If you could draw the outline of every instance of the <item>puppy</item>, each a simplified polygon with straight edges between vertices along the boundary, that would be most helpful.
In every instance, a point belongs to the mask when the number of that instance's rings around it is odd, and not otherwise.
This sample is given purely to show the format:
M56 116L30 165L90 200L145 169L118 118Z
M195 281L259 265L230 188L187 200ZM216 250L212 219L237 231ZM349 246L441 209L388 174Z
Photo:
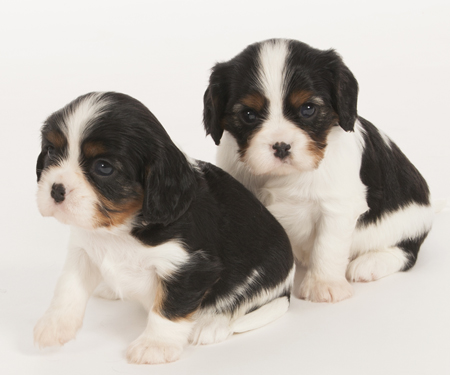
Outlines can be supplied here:
M348 281L366 282L378 279L398 271L406 271L415 264L419 249L431 228L433 213L425 180L397 146L387 136L368 121L357 115L358 83L352 74L334 50L320 51L300 42L291 40L269 40L251 45L230 61L215 65L204 98L204 123L206 131L218 145L217 164L241 182L257 196L282 224L289 236L296 259L307 267L304 279L296 293L301 298L312 301L335 302L352 296L352 288Z
M72 227L68 257L49 308L34 328L35 342L41 347L61 345L74 338L82 323L87 301L101 280L105 282L111 295L139 301L148 311L148 323L143 333L127 349L128 362L156 364L178 360L186 343L207 344L222 341L233 333L257 328L279 317L287 311L294 270L294 261L288 237L279 223L250 192L228 174L210 164L198 161L190 162L174 144L158 121L144 105L129 96L110 92L88 94L80 97L50 116L42 126L42 149L37 162L38 191L37 196L38 207L43 216L51 216Z

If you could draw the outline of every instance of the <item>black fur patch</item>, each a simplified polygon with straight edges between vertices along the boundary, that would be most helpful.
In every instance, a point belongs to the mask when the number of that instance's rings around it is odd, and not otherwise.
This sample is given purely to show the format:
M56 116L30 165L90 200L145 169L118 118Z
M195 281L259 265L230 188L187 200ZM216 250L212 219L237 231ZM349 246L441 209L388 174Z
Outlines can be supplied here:
M415 265L418 255L418 253L422 244L426 238L428 234L428 232L416 238L405 239L396 245L401 249L408 255L409 261L406 266L401 271L407 271Z
M393 212L406 206L411 203L415 203L421 205L429 205L429 191L427 183L418 171L402 152L395 143L391 141L388 145L380 134L377 128L368 121L360 117L359 119L364 130L364 137L365 145L362 157L360 176L363 184L367 186L367 195L366 197L369 209L365 214L361 215L358 221L358 226L368 225L375 222L381 218L383 214Z

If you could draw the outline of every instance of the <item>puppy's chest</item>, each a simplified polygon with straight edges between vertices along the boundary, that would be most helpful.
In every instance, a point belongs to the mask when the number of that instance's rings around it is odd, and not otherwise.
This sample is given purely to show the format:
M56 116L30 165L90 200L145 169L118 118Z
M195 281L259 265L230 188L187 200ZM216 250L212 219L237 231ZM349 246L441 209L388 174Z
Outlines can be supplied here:
M158 277L163 279L169 277L187 262L189 261L189 255L181 245L175 241L169 241L158 246L146 246L127 233L112 234L107 232L82 230L78 228L72 228L72 245L81 247L85 250L91 260L98 268L104 280L120 297L137 299L142 301L152 295L155 289Z
M276 189L262 190L262 193L266 195L262 200L271 213L275 216L289 233L292 230L298 232L298 227L302 228L301 231L306 240L313 231L321 215L321 209L320 202L307 194L304 194L300 191L294 192L284 188Z
M331 175L319 171L312 173L306 173L302 176L282 176L268 180L260 189L260 199L269 210L282 224L291 239L295 238L295 242L300 244L309 243L314 239L318 229L317 225L325 215L338 215L356 220L368 208L365 198L365 187L356 179L341 180L337 178L327 178Z
M298 180L283 176L268 181L260 187L257 194L259 199L262 201L265 206L276 206L291 212L292 209L301 210L304 214L306 220L311 220L316 217L320 210L320 203L323 198L321 192L322 189L310 179Z
M100 236L91 235L85 247L85 249L92 261L96 264L102 275L106 283L120 296L124 298L130 298L136 295L146 295L152 288L155 283L156 269L154 262L152 262L151 249L141 245L130 236L120 237L104 236Z

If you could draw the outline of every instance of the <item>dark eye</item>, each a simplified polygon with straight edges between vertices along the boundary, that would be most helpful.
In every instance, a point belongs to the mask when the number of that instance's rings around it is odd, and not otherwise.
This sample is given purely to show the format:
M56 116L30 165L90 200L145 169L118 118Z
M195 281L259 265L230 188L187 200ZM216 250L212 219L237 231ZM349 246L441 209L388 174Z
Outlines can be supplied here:
M47 154L50 160L51 158L51 160L55 157L56 153L55 148L52 146L48 146L47 149Z
M308 118L314 115L316 110L314 104L308 103L304 104L300 107L300 113L302 117Z
M100 160L96 162L94 166L94 172L99 175L104 177L109 176L114 172L114 169L112 165L107 162L103 160Z
M247 124L251 124L253 123L257 120L257 116L255 112L252 110L247 109L242 112L242 117L245 123L246 122Z

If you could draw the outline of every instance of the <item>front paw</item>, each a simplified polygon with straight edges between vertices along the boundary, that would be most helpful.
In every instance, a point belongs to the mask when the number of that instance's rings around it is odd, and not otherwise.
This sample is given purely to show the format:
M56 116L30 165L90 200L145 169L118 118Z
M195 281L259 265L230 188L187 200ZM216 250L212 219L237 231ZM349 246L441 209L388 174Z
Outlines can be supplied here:
M147 337L141 336L129 345L127 352L127 359L129 363L140 364L159 364L173 362L179 359L183 350L183 346L170 343L150 339Z
M301 285L297 294L298 298L308 300L314 302L337 302L350 297L353 295L353 289L349 282L344 278L336 280L326 280L312 275L307 272L307 273Z
M82 317L76 316L69 314L65 314L58 312L46 312L37 323L34 329L34 342L41 348L53 346L61 346L75 337L77 332L82 325Z

